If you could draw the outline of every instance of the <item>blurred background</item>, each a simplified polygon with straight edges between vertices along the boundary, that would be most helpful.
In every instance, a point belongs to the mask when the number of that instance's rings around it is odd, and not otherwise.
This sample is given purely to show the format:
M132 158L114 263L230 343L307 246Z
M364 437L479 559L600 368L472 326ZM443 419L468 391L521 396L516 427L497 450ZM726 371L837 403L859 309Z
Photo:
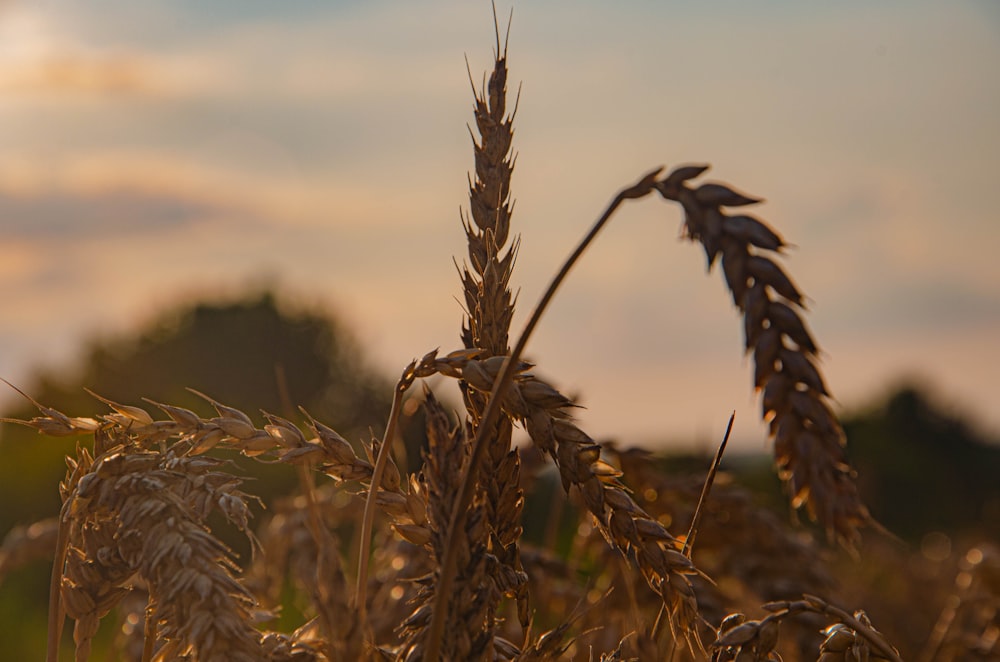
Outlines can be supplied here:
M465 58L477 88L492 61L493 25L487 2L261 2L0 0L0 376L73 416L101 411L82 387L133 404L142 396L195 408L189 385L240 408L279 410L290 397L356 440L382 425L392 382L411 357L459 348L460 287L452 257L465 256L458 208L466 202L472 99ZM523 80L515 125L514 228L522 240L512 284L519 289L517 331L549 278L614 193L653 166L707 161L714 177L768 201L754 210L794 245L784 265L810 299L808 321L823 351L823 370L845 420L866 499L885 524L919 550L929 534L945 532L949 548L940 561L960 555L959 539L1000 538L1000 503L995 482L1000 424L1000 265L995 180L1000 171L1000 9L990 1L808 4L785 2L534 2L515 5L509 48L512 98ZM591 436L660 451L708 453L736 409L733 468L762 490L777 490L767 462L751 458L769 450L742 349L741 324L718 272L707 276L700 248L678 241L679 210L652 199L625 207L568 281L527 349L542 374L586 405L579 415ZM4 424L0 429L0 534L56 511L66 446ZM44 571L0 586L0 623L48 580ZM3 415L31 416L19 395L4 386L0 398Z

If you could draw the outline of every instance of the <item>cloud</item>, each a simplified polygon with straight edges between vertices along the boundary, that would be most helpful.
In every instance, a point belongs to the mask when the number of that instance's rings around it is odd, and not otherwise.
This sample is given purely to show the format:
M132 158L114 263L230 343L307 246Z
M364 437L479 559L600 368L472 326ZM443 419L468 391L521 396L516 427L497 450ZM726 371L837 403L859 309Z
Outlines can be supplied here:
M200 201L123 189L110 191L97 195L76 195L68 193L54 193L42 196L16 196L0 193L0 216L4 219L5 233L8 238L42 242L63 243L83 240L100 241L109 237L160 230L164 228L177 228L213 214L218 210Z
M112 51L81 41L79 36L60 28L50 15L38 7L14 3L9 7L0 10L0 91L8 101L86 99L118 99L146 97L162 92L162 75L150 59L131 50Z
M435 169L413 168L412 172L376 174L363 170L352 172L306 172L290 164L272 160L269 168L241 170L206 166L182 156L113 152L95 153L50 165L14 155L0 158L0 219L9 224L11 235L58 241L77 237L83 239L172 228L179 230L212 220L242 225L246 237L251 232L280 232L286 235L324 233L333 238L349 236L388 240L402 234L423 237L428 242L437 241L446 232L445 246L459 226L457 207L464 187L460 176L444 180ZM265 144L258 153L273 156Z
M6 64L0 69L0 91L7 95L26 96L33 95L131 97L151 96L157 89L154 75L142 61L133 57L122 55L106 57L85 56L67 53L45 57L37 61Z

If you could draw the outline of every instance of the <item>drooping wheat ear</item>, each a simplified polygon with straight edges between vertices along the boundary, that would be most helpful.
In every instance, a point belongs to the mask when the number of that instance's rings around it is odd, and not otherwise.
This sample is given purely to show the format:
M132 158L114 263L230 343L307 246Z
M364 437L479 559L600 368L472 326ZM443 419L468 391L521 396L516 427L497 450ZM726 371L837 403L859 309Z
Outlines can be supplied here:
M432 551L436 562L434 571L421 582L422 586L416 600L418 606L401 627L406 639L399 658L410 662L424 659L427 628L432 618L434 594L439 588L440 561L450 543L458 548L458 574L452 586L452 599L448 601L445 622L448 635L442 643L440 655L443 660L482 660L492 656L493 649L489 602L491 587L487 567L489 554L486 549L487 531L484 509L479 501L474 502L466 514L464 525L453 540L447 540L446 534L453 510L456 506L459 486L453 478L469 464L469 450L462 428L453 426L444 410L429 391L425 389L428 444L423 472Z
M704 165L680 166L656 185L663 198L681 203L685 211L684 230L688 239L701 241L710 270L721 254L723 273L735 304L744 314L745 348L754 355L754 387L762 392L762 416L770 425L778 471L788 487L794 508L805 505L811 517L844 542L853 546L859 538L859 527L872 521L859 497L851 470L843 451L845 440L841 425L829 405L829 393L817 365L817 347L800 314L805 308L802 294L773 258L786 244L768 225L749 215L728 215L723 208L744 206L759 202L722 184L708 183L692 188L686 183L709 169Z
M192 654L198 660L262 660L260 634L251 626L251 611L256 601L234 577L236 569L228 549L208 531L203 522L210 512L217 511L246 532L249 508L234 476L217 470L223 461L143 451L119 435L118 444L96 458L68 496L70 527L60 602L68 615L76 620L77 660L87 660L90 640L100 619L125 591L123 583L136 573L149 584L151 621L161 644L155 659L166 660Z
M475 119L479 135L478 141L470 129L475 154L475 179L470 184L470 218L462 218L467 237L469 262L462 270L463 293L468 314L461 330L464 347L484 350L489 356L509 354L508 335L514 307L509 283L517 246L507 246L512 208L510 185L514 159L511 154L513 111L509 117L506 112L507 75L506 46L501 50L498 25L495 20L497 50L493 70L484 88L477 92L474 85ZM515 597L522 627L527 626L529 613L526 579L519 557L518 545L523 498L520 482L519 456L511 447L512 426L508 417L501 417L489 432L483 479L479 487L485 494L484 505L490 530L489 548L506 570L494 578L500 590L490 598L491 613L495 610L502 594ZM470 435L474 436L486 405L485 394L462 387L469 418Z
M721 474L703 507L704 519L695 547L699 569L720 582L716 586L703 581L696 582L700 613L710 622L717 623L727 614L730 606L747 595L754 604L806 593L823 594L835 585L824 563L818 562L824 552L818 542L793 530L771 510L756 503L752 494L732 481L730 476ZM652 517L682 527L690 521L704 483L700 475L677 475L666 472L654 462L651 453L638 449L618 450L605 445L605 449L624 473L636 498ZM806 619L800 619L795 625L800 626Z
M258 429L247 414L196 391L216 408L217 417L203 418L188 409L146 400L165 412L170 420L155 420L142 408L118 403L93 394L113 410L97 419L73 418L35 402L42 415L27 421L9 419L47 434L80 435L94 432L95 452L99 455L128 443L129 454L154 448L197 464L217 462L201 455L216 446L231 449L252 457L267 456L282 463L318 468L339 481L356 480L371 483L377 477L380 488L373 501L393 518L393 528L402 537L421 546L430 540L422 494L411 479L409 492L404 490L399 470L388 455L380 453L377 444L368 454L382 456L381 470L370 461L359 458L344 437L303 411L314 437L309 439L290 421L265 412L266 425ZM342 573L330 532L312 522L308 528L317 548L316 577L309 585L317 592L312 596L322 617L320 623L323 635L311 643L325 646L335 660L340 649L349 658L360 646L361 617L342 603L346 592L338 591ZM439 359L434 351L407 366L400 384L400 394L416 379L449 370L456 358L479 353L463 350ZM59 488L68 508L76 486L92 464L86 449L81 450L81 460L71 462L70 475ZM246 531L246 505L239 499L220 499L218 505ZM53 608L50 642L59 641L58 609ZM306 655L311 648L309 641L296 639L294 655ZM55 598L50 602L57 606L62 572L54 580ZM62 569L64 552L57 553L57 567ZM197 503L197 513L206 506L204 501ZM58 549L66 549L65 541L57 541ZM231 488L240 481L229 476ZM73 522L67 513L64 522ZM340 618L346 610L350 618ZM277 647L273 655L285 655L279 651Z
M505 411L523 424L533 442L555 461L565 492L576 486L607 541L637 567L652 588L659 593L670 616L670 624L676 638L686 638L695 647L698 643L696 630L700 622L693 590L686 575L697 573L691 560L681 552L682 543L638 505L618 479L622 473L601 459L601 447L572 421L573 402L548 384L526 371L531 365L522 362L503 402ZM462 367L463 378L474 388L489 392L504 364L504 357L492 357L485 360L469 359Z

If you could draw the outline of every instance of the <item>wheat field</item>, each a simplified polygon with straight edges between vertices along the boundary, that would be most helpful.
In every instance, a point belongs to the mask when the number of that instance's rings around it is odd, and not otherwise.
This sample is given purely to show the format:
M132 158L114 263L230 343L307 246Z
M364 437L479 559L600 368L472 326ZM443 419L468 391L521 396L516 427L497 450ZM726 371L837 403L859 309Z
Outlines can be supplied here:
M55 662L70 628L76 661L93 660L93 641L103 620L116 623L115 660L154 660L576 660L851 661L904 659L861 604L838 604L832 596L836 582L824 560L837 547L857 554L865 537L891 539L862 504L804 306L804 296L784 267L785 240L771 225L748 212L759 199L706 177L707 165L693 163L652 169L618 191L550 284L522 330L513 329L517 236L512 199L514 101L509 95L506 44L498 26L493 67L478 85L472 73L474 166L463 225L469 253L457 259L465 315L459 348L431 349L402 369L378 438L349 440L302 408L295 416L241 411L206 393L202 413L135 395L131 402L115 402L93 392L100 409L80 415L59 412L22 393L39 411L33 419L4 419L48 435L79 439L59 489L60 517L12 531L1 550L0 576L39 556L53 558L46 660ZM680 211L683 238L702 247L710 274L720 273L739 312L762 417L769 427L775 468L793 508L815 523L819 541L766 510L718 468L720 455L697 475L664 471L642 451L596 442L574 419L575 402L539 376L523 351L557 289L622 204L663 204ZM983 544L969 550L934 629L916 634L909 660L1000 660L1000 553ZM299 491L260 510L251 484L229 459L239 454L297 475ZM398 456L401 412L422 408L427 440L416 471L406 471ZM540 540L524 535L525 503L545 493L552 515ZM219 528L237 529L248 541L251 558L239 558L219 536ZM427 384L455 381L463 409L453 412ZM298 603L307 617L290 627L275 628L283 604Z

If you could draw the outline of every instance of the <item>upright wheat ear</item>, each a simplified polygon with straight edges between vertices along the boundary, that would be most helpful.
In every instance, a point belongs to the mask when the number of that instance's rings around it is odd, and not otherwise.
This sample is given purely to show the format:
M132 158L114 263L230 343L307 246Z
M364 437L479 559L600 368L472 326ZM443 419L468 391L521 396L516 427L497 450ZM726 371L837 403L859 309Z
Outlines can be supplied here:
M511 155L513 113L506 114L506 49L500 50L499 29L495 23L497 38L494 66L487 85L478 93L474 88L476 125L480 138L473 137L475 161L475 179L470 184L469 201L471 218L462 218L468 245L469 263L461 272L467 316L462 329L462 342L467 349L479 349L491 356L503 356L509 352L508 335L514 308L509 283L518 243L508 246L512 208L509 187L514 164ZM491 627L499 601L505 595L516 598L518 618L522 627L528 626L529 613L526 577L521 566L518 543L521 533L521 515L523 507L519 454L511 449L512 425L510 418L503 415L489 431L486 459L487 467L480 482L489 530L488 549L500 563L490 565L493 579L489 605ZM486 403L486 395L462 381L470 435L476 435Z

